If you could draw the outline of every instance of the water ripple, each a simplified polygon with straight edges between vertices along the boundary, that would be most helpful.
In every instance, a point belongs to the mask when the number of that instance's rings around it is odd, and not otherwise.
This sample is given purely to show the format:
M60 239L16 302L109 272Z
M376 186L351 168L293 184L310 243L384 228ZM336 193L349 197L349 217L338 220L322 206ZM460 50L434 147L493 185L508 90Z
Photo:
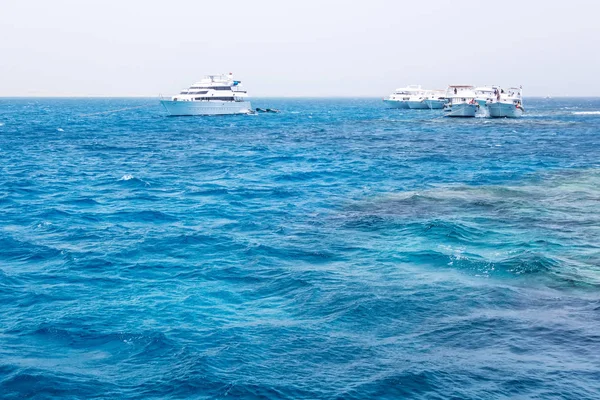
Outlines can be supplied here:
M596 398L600 388L600 272L600 159L598 99L527 99L527 114L520 120L467 119L450 121L437 112L386 109L378 99L256 99L255 106L281 108L281 114L216 118L168 118L153 99L0 99L0 359L0 392L3 398L343 398L474 398Z

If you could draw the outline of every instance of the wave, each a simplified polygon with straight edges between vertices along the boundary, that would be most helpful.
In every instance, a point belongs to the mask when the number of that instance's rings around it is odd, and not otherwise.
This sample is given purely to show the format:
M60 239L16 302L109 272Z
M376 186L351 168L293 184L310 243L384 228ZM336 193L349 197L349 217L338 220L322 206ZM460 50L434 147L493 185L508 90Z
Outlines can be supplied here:
M129 187L147 187L151 186L149 182L146 181L136 177L131 174L126 174L117 180L120 182Z
M119 220L134 222L171 222L178 221L179 218L169 214L159 211L153 210L143 210L141 211L123 211L115 212L109 215L109 218Z
M0 237L0 249L4 249L0 253L0 259L16 261L31 261L42 262L53 259L61 259L65 256L62 251L56 248L30 242L17 240L10 237Z
M68 205L87 206L95 206L100 204L100 203L93 199L88 197L79 197L72 199L65 200L61 203Z
M411 251L402 253L403 259L407 262L418 264L424 264L439 267L450 267L480 275L490 276L493 275L510 275L514 276L545 273L556 271L560 265L559 261L555 259L539 253L525 251L507 257L502 259L489 259L474 253L469 253L460 251L449 254L442 252L430 250L425 250L421 251Z
M92 143L79 146L83 149L88 150L97 151L101 153L108 152L125 152L135 150L134 148L103 144L104 143Z
M21 280L17 277L11 274L5 273L3 269L0 268L0 300L2 295L6 295L13 296L17 292L21 285Z
M264 244L249 245L245 250L246 254L252 257L261 256L276 258L284 260L297 261L303 261L316 264L330 262L338 257L335 253L325 250L313 248L304 248L297 246L272 246Z
M122 176L119 180L123 181L127 181L135 178L134 177L134 176L130 174L126 174Z
M45 221L49 220L53 220L68 219L73 218L76 213L63 210L56 208L49 208L37 214L36 217L41 219Z
M572 112L573 115L600 115L600 111L579 111L577 112Z
M277 175L273 177L273 180L279 182L300 182L314 180L318 179L323 177L324 173L320 171L299 171L295 172L282 174Z
M75 392L78 398L97 398L99 393L102 393L110 398L122 397L122 391L117 391L117 385L113 383L99 381L93 377L84 374L84 368L77 372L73 370L63 371L58 372L55 368L23 368L13 367L9 374L4 375L6 378L0 381L0 391L6 399L37 398L72 398Z
M133 332L103 332L91 327L81 326L75 329L68 329L50 324L43 324L28 334L45 340L58 341L67 343L71 347L81 347L86 348L104 346L111 343L120 346L124 345L128 346L132 345L144 348L156 348L160 347L167 348L173 343L161 332L153 331Z
M187 195L192 196L196 196L200 197L207 196L220 196L229 194L229 190L225 188L209 188L211 189L199 190L195 190L189 191L188 190Z

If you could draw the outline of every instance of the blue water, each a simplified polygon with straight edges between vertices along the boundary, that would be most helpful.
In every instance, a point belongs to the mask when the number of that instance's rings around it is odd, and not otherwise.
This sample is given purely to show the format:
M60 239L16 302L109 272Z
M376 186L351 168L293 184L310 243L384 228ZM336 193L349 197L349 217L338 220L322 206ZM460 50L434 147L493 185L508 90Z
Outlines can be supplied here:
M365 399L369 398L464 399L498 398L583 399L600 398L600 99L526 99L526 116L519 120L446 119L441 111L386 109L380 99L257 99L252 106L279 108L282 113L250 116L168 118L154 99L0 99L0 393L2 398L124 398Z

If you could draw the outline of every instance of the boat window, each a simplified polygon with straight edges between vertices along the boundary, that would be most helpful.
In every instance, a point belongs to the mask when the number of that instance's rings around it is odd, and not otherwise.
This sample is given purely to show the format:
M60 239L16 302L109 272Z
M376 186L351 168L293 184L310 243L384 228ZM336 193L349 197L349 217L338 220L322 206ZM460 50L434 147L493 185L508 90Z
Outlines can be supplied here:
M193 100L202 101L208 101L212 100L217 101L233 101L234 99L234 97L198 97Z
M231 87L229 86L215 86L213 87L190 87L189 90L201 90L199 89L206 90L231 90Z

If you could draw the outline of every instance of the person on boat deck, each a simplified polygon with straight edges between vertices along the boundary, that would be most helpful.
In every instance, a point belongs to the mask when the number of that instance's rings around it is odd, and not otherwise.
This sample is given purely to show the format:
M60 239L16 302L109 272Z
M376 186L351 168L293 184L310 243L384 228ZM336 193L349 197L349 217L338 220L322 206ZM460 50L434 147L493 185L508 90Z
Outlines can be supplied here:
M454 88L454 94L457 94L457 88Z

